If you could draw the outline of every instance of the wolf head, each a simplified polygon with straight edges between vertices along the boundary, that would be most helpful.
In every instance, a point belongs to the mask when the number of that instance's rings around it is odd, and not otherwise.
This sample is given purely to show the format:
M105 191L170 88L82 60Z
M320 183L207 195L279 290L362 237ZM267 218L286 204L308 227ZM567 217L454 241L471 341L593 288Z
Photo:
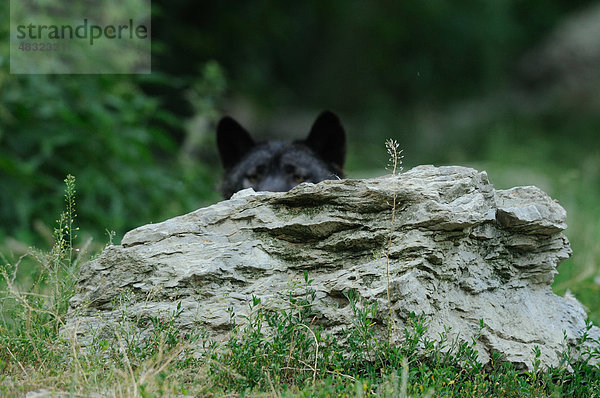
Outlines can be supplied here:
M223 117L217 127L217 145L225 172L220 191L226 199L230 197L236 192L246 188L252 188L256 191L286 191L303 182L315 183L328 179L342 178L346 151L345 133L338 117L330 111L324 111L318 116L305 140L291 142L271 141L256 143L245 129L231 117Z

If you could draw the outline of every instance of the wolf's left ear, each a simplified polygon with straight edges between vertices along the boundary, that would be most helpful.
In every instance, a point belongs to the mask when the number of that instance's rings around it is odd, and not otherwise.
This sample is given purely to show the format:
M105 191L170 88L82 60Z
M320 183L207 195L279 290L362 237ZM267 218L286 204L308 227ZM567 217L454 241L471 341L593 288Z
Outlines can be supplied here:
M237 164L250 149L255 145L254 141L248 132L237 122L233 118L226 116L221 119L217 127L217 144L222 163L225 169L228 169Z
M335 166L341 170L344 166L346 151L346 141L344 129L337 115L330 111L323 111L317 118L312 127L308 137L305 141L305 144L318 154L323 160Z

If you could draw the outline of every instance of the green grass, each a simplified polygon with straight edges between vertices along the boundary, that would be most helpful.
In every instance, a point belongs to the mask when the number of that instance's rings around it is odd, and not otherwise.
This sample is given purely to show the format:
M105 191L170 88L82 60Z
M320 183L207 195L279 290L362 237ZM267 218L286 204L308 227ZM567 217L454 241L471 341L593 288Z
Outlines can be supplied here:
M534 360L534 372L520 372L496 355L490 366L484 368L477 360L475 341L464 343L449 341L443 335L438 343L424 338L428 319L413 314L404 332L406 340L400 345L390 345L387 340L375 334L372 319L378 308L372 303L360 303L352 291L345 294L354 312L354 325L335 338L313 325L315 293L307 273L304 285L293 291L274 309L255 297L249 305L249 315L242 320L231 313L232 331L230 339L219 349L201 333L195 335L183 334L173 327L179 311L153 320L153 336L144 340L125 324L115 327L114 333L121 343L110 340L96 340L85 352L57 332L64 312L63 305L54 306L49 304L57 301L65 305L67 297L52 290L41 300L24 298L17 292L3 297L4 301L14 299L0 327L0 394L10 396L42 389L81 396L97 393L108 396L145 397L185 395L202 396L287 396L291 397L438 396L474 397L488 396L525 397L548 396L597 396L600 392L600 369L587 362L592 356L600 360L600 351L576 360L571 352L566 352L559 367L541 371ZM18 318L18 314L26 314L22 322L12 323L6 320Z
M404 343L391 345L386 338L376 334L373 321L377 308L375 303L360 302L353 291L345 292L354 314L353 326L335 337L314 324L315 313L313 307L316 297L308 274L304 273L304 283L291 290L280 303L266 305L257 298L251 299L247 316L240 317L231 312L231 335L221 348L211 342L201 330L194 334L184 334L174 326L180 310L151 319L153 334L144 340L136 329L124 324L115 328L112 338L96 338L86 350L81 350L74 340L60 333L79 266L86 256L72 250L75 239L74 180L68 177L66 195L67 208L58 221L54 234L55 244L49 252L33 251L25 258L3 262L2 273L4 278L0 300L0 396L13 396L41 390L75 396L153 397L186 395L197 396L350 397L385 396L389 397L427 397L431 396L464 397L498 396L503 397L528 397L551 396L587 397L600 396L600 368L589 361L600 359L600 350L582 354L575 349L565 352L559 367L542 370L534 359L532 372L520 372L496 354L489 366L484 367L477 359L474 340L470 342L449 341L443 334L437 342L425 338L428 319L413 313L404 331ZM26 258L37 267L33 284L24 288L16 278ZM120 301L122 310L127 311L127 298L125 294Z

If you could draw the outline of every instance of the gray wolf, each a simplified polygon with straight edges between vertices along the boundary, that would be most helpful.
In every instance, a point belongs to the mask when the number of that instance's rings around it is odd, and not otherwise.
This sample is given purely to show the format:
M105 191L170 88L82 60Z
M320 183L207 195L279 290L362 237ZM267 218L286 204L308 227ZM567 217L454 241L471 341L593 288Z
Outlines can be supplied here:
M332 111L324 111L316 119L306 139L291 142L269 141L255 143L250 134L237 122L232 118L227 116L221 119L217 127L217 144L221 160L225 171L220 189L225 198L230 198L235 192L247 188L252 188L256 191L286 191L303 182L317 183L324 180L344 177L343 167L345 162L346 148L345 131L338 117Z

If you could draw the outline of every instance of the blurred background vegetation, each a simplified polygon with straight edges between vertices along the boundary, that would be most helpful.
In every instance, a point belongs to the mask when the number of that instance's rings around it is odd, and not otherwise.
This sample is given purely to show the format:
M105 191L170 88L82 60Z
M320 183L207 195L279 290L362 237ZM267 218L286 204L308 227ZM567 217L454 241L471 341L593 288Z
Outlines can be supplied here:
M331 109L340 114L349 136L348 176L357 177L384 175L387 158L384 146L385 138L396 138L404 149L405 169L420 164L461 164L487 171L496 188L538 184L566 208L574 256L560 266L554 289L561 294L568 288L589 308L593 320L600 320L600 2L578 0L542 0L371 2L356 0L309 0L301 2L153 0L153 62L151 75L10 75L8 54L9 2L0 2L0 252L10 261L32 245L48 248L55 222L63 207L63 180L68 173L76 175L79 233L102 245L107 241L106 230L116 231L116 243L128 229L188 212L220 200L215 190L221 170L213 139L215 122L225 113L232 115L260 137L303 138L320 109Z

